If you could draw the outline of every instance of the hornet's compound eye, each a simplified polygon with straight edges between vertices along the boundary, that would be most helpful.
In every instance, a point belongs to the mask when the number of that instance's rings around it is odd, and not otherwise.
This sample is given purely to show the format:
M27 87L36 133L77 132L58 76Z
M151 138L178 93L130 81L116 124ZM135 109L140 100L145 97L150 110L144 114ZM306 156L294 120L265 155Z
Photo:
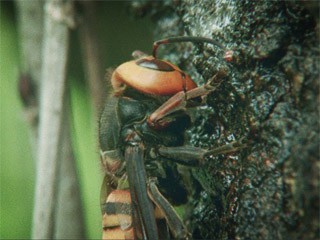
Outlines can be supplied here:
M164 61L152 58L153 59L143 58L138 60L137 59L136 64L139 66L150 69L160 71L166 72L170 72L175 70L172 66L165 62Z

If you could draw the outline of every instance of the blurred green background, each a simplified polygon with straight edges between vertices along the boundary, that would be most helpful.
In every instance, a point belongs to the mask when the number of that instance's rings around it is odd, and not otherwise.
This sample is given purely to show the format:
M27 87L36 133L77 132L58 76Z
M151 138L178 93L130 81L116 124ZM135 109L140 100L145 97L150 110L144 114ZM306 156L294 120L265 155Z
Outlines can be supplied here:
M1 192L0 197L0 239L16 239L23 238L28 240L31 236L31 231L35 177L35 165L34 154L30 143L31 137L30 130L23 114L23 107L20 101L17 90L17 83L20 71L19 65L19 41L16 11L14 2L1 2L0 27L0 129L0 174L1 178L0 185ZM71 39L71 49L69 75L68 80L70 84L72 116L73 145L75 153L85 216L87 238L96 239L101 237L101 220L99 205L100 186L102 181L102 174L99 164L97 136L97 123L94 117L90 99L88 93L88 89L84 80L84 73L82 68L80 47L78 43L77 31L73 31ZM151 52L153 24L147 19L134 19L128 12L129 2L117 1L99 2L100 6L98 15L101 19L99 27L104 45L106 68L114 67L131 58L132 51L137 49L147 52Z

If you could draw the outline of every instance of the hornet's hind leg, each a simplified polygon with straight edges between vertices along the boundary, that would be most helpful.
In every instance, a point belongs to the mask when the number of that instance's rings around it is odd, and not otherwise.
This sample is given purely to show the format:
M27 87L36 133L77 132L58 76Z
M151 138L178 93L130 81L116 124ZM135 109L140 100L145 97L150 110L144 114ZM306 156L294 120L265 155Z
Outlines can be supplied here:
M171 232L175 240L176 239L187 239L190 237L190 233L187 230L185 226L177 213L172 206L165 197L161 194L156 185L156 180L154 179L150 179L148 183L148 194L149 196L155 204L161 211L165 218Z

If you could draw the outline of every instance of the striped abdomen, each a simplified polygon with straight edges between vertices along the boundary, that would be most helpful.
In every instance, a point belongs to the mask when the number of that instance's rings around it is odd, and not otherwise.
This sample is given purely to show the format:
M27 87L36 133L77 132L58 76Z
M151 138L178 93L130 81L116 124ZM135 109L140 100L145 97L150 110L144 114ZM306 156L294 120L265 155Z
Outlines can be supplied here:
M142 224L138 219L138 222L133 223L132 218L132 209L131 198L129 189L123 190L117 190L112 191L107 197L106 201L102 206L102 218L103 234L102 239L106 240L117 239L135 239L135 231L133 226L135 226L137 230L136 235L139 238L143 238L142 234L139 230ZM169 231L165 221L164 216L160 209L157 206L155 209L155 214L157 221L158 230L160 239L165 239L169 238Z
M106 201L102 207L103 221L102 219L103 229L103 239L134 239L134 234L132 226L131 207L131 199L129 190L113 190L107 197Z

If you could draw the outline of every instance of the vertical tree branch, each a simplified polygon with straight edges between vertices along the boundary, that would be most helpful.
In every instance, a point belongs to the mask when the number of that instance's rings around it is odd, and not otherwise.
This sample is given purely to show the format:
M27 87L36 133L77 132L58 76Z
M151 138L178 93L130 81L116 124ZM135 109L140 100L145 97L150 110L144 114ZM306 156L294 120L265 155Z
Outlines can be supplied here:
M83 221L77 222L78 215L77 212L70 214L70 212L60 211L62 209L57 207L57 203L70 200L70 189L74 189L74 182L76 180L69 133L69 125L67 116L68 112L68 105L66 101L66 70L69 39L69 32L68 25L73 24L73 18L72 13L73 5L71 1L60 1L48 0L45 5L43 49L43 63L41 77L42 83L40 91L40 117L37 172L34 215L33 220L33 230L32 237L38 239L58 237L65 235L65 233L59 233L58 228L62 225L57 224L57 219L63 220L68 218L58 215L62 213L73 215L73 220L69 220L69 229L74 229L72 225L81 226ZM59 172L60 167L69 165L70 172L63 171ZM58 181L58 175L63 172L62 178L66 177L64 180ZM76 189L76 194L72 197L79 198L79 193ZM81 236L71 234L66 237L79 237ZM61 184L69 178L70 182Z
M28 72L35 83L38 85L40 84L41 72L42 41L43 33L43 1L36 0L34 1L22 1L20 0L15 2L18 10L19 28L20 42L21 62L22 72Z
M16 3L18 14L18 21L20 42L20 55L21 73L23 73L24 77L28 77L28 79L20 79L20 87L21 89L22 80L30 81L23 84L28 84L28 91L32 87L33 93L29 91L25 94L27 99L33 98L31 102L29 101L24 108L24 112L31 129L31 143L35 154L37 147L37 138L38 124L37 120L38 110L38 96L39 98L38 90L40 85L41 73L41 67L42 63L41 59L42 53L43 21L43 1L36 0L34 1L24 1L18 0ZM29 94L34 94L33 97Z
M104 68L105 64L101 55L102 51L102 45L99 36L99 32L97 28L98 22L97 9L97 2L91 1L84 1L80 3L83 5L84 19L80 27L80 42L82 45L82 51L85 71L87 80L89 81L90 94L94 104L96 111L100 111L105 98L106 93L106 89L104 81Z
M63 111L63 118L61 148L61 158L62 160L59 169L59 177L57 201L55 212L55 227L53 235L54 239L81 239L85 238L85 232L82 208L81 200L80 198L79 183L76 172L76 165L73 152L71 146L69 118L70 106L69 99L66 99Z

